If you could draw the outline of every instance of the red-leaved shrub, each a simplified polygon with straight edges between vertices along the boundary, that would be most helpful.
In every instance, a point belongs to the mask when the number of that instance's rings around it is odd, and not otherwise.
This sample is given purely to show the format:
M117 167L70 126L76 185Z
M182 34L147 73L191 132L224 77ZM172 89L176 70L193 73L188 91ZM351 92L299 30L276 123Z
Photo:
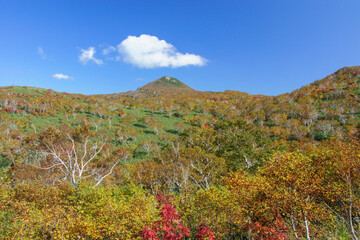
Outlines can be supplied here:
M157 198L158 204L157 208L161 210L160 216L162 219L155 222L154 227L150 228L145 227L141 234L144 240L180 240L187 236L191 236L188 228L182 224L180 216L176 211L176 209L169 200L169 196L164 196L163 194L159 194Z

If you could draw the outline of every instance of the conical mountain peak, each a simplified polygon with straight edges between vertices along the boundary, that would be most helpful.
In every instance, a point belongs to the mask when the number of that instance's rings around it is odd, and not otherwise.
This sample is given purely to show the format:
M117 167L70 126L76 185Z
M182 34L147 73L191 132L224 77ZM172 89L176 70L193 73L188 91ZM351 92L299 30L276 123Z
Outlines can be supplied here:
M141 90L161 91L173 92L171 91L194 91L194 89L193 89L179 80L173 77L168 76L164 76L151 82L140 88L138 89Z

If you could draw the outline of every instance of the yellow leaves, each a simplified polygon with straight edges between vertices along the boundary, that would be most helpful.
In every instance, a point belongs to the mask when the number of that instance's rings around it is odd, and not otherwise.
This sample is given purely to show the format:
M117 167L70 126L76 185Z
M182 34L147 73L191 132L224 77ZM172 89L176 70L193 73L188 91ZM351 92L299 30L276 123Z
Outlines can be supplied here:
M157 218L157 210L154 203L155 199L147 194L137 187L130 187L125 191L115 188L82 189L77 191L70 189L57 190L46 187L29 186L18 187L11 191L20 192L16 195L9 195L7 191L0 191L0 210L4 211L12 216L9 220L8 224L9 228L7 235L0 235L11 239L77 239L79 235L80 238L102 239L106 238L119 239L135 239L144 226L147 226ZM45 201L37 198L44 195Z
M237 228L242 227L246 221L246 218L243 214L243 206L236 202L228 188L224 187L211 187L207 189L203 189L193 193L188 193L184 196L176 198L176 207L182 215L182 219L186 221L186 226L196 226L203 225L210 226L215 231L218 239Z
M270 209L271 203L271 198L272 192L268 189L270 189L268 184L264 178L260 176L253 176L248 174L243 171L238 171L240 172L232 173L227 179L226 177L225 182L229 188L231 192L231 198L240 206L242 206L241 213L244 218L253 217L262 218L273 211Z

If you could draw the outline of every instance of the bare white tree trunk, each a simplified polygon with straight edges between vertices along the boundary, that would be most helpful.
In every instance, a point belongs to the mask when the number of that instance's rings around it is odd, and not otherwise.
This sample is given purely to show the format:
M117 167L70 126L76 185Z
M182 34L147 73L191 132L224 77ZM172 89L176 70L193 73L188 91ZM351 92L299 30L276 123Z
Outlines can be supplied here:
M294 233L296 239L300 239L299 238L297 234L297 232L294 220L294 216L292 214L291 216L291 220L292 226Z
M349 203L350 201L349 208L349 219L352 235L354 240L358 240L357 235L356 237L356 232L353 225L352 214L352 209L353 203L352 192L351 181L347 181L349 182ZM350 177L347 178L350 179Z
M50 155L52 158L46 162L46 167L38 166L36 167L47 170L52 169L56 169L62 172L66 178L75 189L81 181L86 177L94 176L100 174L96 171L91 171L91 163L95 161L96 158L104 148L106 141L103 139L101 139L99 147L97 142L89 144L89 138L87 138L81 143L76 142L69 134L66 134L67 139L68 143L43 143L46 147L46 151L42 152L44 159L50 159L46 156ZM97 178L94 187L98 186L105 178L112 174L115 167L120 161L119 159L112 165L109 170L102 173Z
M306 233L307 240L311 240L309 226L308 220L305 213L304 214L304 219L305 223Z

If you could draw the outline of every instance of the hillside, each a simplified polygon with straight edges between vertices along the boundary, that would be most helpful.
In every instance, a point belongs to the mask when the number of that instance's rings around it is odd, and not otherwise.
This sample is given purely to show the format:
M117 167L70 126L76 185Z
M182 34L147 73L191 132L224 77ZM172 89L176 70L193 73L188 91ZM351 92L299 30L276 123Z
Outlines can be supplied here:
M132 92L89 96L57 92L53 90L30 87L14 86L0 88L0 210L4 213L0 219L8 227L0 228L0 238L43 239L55 236L60 239L70 239L80 236L86 239L139 239L145 228L159 225L161 203L179 213L173 223L187 225L193 240L201 232L220 239L248 239L248 228L252 228L252 239L298 239L310 233L318 239L348 239L352 233L350 220L359 227L360 208L355 207L351 216L344 209L360 201L360 163L359 159L360 101L360 66L343 68L328 76L294 91L276 96L253 95L239 91L209 92L196 91L175 78L162 77ZM306 217L309 230L304 223Z
M360 117L359 109L360 79L360 66L342 68L329 76L286 94L273 97L261 95L255 95L234 91L228 91L221 93L196 91L175 78L163 77L149 83L135 91L125 93L90 96L78 94L59 93L52 90L18 86L1 88L0 101L1 112L5 113L15 119L21 117L31 118L32 126L41 128L50 122L61 126L71 115L74 122L80 119L98 120L104 122L108 119L116 122L122 119L120 111L138 118L147 115L152 116L164 126L168 126L164 130L169 133L176 132L173 125L175 122L172 116L176 116L178 122L187 122L197 125L196 120L189 120L195 116L211 116L221 119L230 119L239 116L249 123L258 125L268 132L269 136L276 138L299 138L315 136L320 140L319 131L328 137L334 135L337 131L348 132L355 128ZM135 121L135 128L140 129Z
M331 99L335 99L346 96L350 95L354 96L359 94L360 74L360 66L355 66L351 67L344 67L320 80L314 81L314 82L299 89L292 91L291 95L297 98L300 98L306 96L313 97L317 98L317 95L322 95L323 98Z

